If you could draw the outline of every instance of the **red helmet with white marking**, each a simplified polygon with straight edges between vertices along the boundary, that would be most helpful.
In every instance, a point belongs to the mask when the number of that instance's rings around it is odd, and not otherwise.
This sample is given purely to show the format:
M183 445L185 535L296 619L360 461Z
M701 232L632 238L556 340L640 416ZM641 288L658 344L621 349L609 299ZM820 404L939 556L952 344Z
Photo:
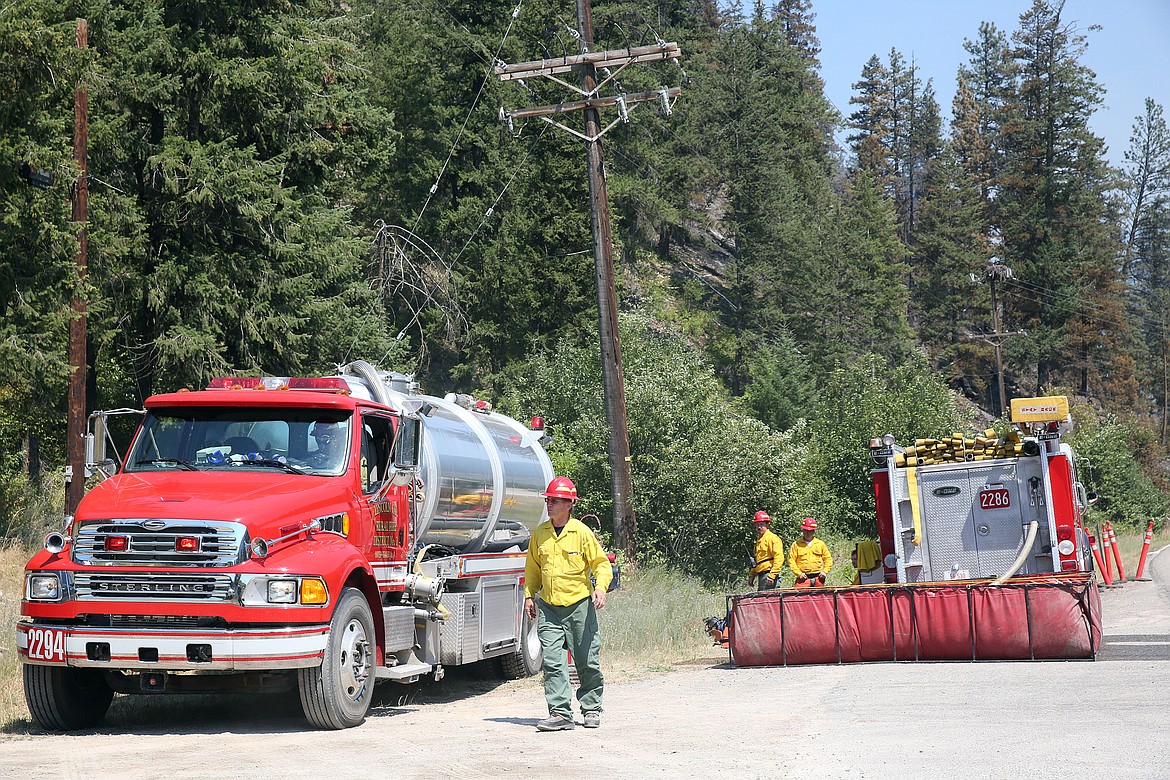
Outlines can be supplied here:
M557 477L551 480L542 496L549 498L559 498L568 499L575 502L578 498L577 490L574 483L568 477Z

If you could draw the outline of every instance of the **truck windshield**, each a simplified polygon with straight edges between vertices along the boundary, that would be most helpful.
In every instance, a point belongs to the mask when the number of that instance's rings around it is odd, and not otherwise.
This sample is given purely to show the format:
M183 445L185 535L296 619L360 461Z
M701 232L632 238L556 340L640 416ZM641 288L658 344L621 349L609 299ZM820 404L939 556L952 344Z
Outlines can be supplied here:
M125 472L171 470L266 470L329 476L341 475L346 470L351 428L351 414L348 410L291 408L266 408L175 407L149 410L126 460Z

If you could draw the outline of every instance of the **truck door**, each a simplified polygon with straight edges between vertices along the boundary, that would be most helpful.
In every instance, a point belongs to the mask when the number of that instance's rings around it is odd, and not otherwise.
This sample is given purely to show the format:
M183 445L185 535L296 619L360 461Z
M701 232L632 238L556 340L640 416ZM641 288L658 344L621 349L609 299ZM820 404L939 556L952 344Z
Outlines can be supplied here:
M370 558L372 562L405 560L406 518L399 518L397 504L391 497L388 490L391 476L391 456L393 440L393 424L390 418L374 414L367 414L362 417L361 441L359 459L359 471L363 496L362 512L369 512L369 525L373 530Z

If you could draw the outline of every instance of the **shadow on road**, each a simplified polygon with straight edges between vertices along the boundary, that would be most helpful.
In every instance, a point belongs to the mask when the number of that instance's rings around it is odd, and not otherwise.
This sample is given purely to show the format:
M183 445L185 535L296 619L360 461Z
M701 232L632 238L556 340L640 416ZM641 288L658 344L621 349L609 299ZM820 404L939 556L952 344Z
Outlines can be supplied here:
M1102 642L1102 646L1097 655L1097 661L1130 661L1141 660L1170 661L1170 634L1139 634L1135 635L1104 635Z
M535 729L536 725L542 719L533 717L531 718L519 718L509 717L507 718L490 718L484 719L490 722L502 723Z
M137 735L222 733L257 734L295 733L315 730L305 720L295 683L290 690L275 693L179 694L117 695L101 725L94 729L71 732L78 735L115 732L120 734ZM437 683L429 679L407 685L385 682L376 687L368 719L380 719L402 715L427 704L459 701L494 689L506 683L497 673L496 667L488 662L449 669L443 680ZM48 734L29 718L20 718L0 726L0 734Z

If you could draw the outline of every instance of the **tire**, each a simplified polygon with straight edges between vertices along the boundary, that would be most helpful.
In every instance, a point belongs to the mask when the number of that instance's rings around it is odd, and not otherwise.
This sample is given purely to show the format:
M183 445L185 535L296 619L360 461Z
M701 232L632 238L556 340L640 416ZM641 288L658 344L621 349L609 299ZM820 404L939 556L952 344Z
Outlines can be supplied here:
M542 652L540 640L537 631L537 621L531 620L525 612L522 617L520 640L520 648L517 652L499 657L499 664L501 676L505 679L519 679L535 675L542 667Z
M309 724L322 729L342 729L359 725L364 721L372 700L375 680L374 665L376 635L370 607L361 592L352 588L344 588L330 623L329 635L322 664L317 667L299 669L298 680L302 707Z
M26 664L23 671L25 698L30 714L39 725L48 730L67 731L93 727L100 723L108 710L114 693L99 670Z

